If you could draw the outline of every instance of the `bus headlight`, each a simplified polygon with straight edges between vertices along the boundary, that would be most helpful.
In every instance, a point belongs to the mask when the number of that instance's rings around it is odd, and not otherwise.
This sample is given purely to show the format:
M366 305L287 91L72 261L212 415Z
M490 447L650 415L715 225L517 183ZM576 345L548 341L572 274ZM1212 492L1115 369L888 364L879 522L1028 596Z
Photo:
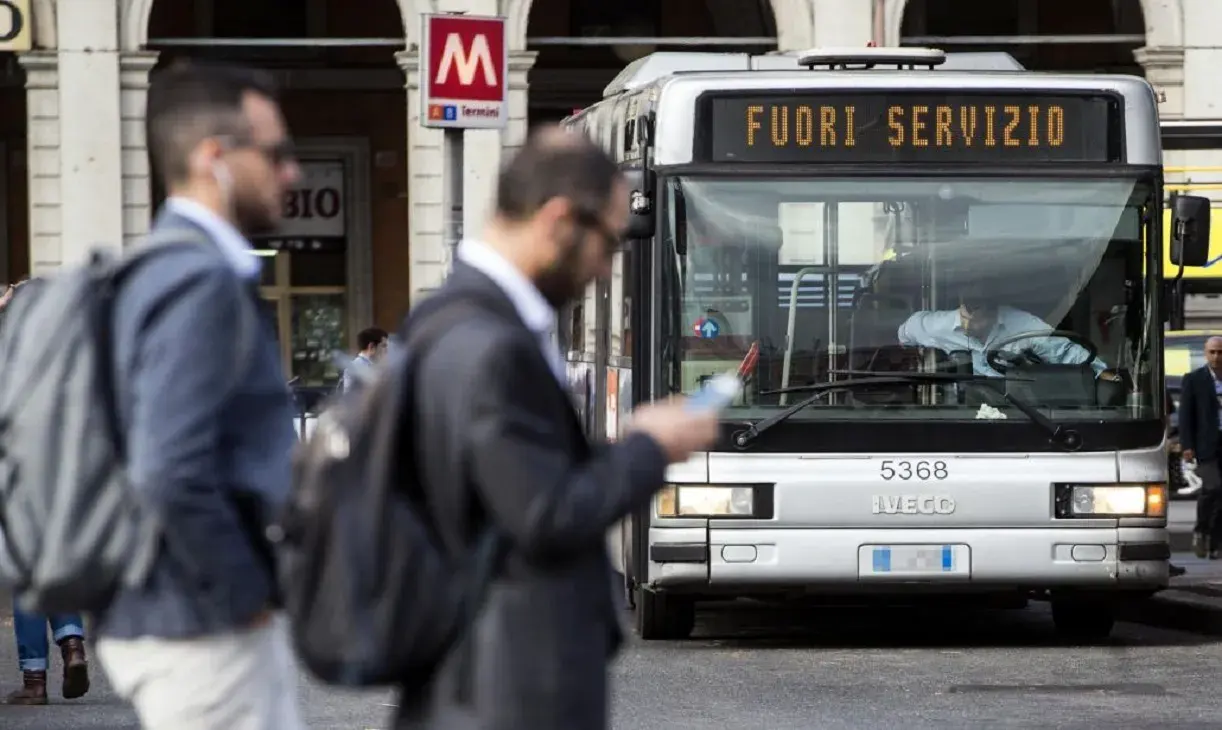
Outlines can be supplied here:
M1166 513L1166 487L1163 483L1142 485L1060 485L1068 488L1068 499L1059 501L1058 517L1164 517Z
M666 486L659 492L655 501L657 516L665 517L752 517L754 512L754 489L748 486L718 486L687 484L672 484Z

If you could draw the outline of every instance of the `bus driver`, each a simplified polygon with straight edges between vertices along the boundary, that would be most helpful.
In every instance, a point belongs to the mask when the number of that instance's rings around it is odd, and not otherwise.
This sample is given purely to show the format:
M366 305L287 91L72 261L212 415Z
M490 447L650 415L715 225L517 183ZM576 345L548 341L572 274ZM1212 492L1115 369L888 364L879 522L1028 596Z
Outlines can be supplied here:
M996 343L1022 333L1052 330L1051 326L1031 313L1005 305L997 305L982 290L961 291L959 308L954 310L915 312L898 329L898 341L904 346L934 348L948 354L957 351L970 352L975 375L1001 377L986 361L986 351ZM1029 350L1046 364L1078 364L1086 361L1090 354L1085 348L1066 339L1054 337L1034 337L1017 342L1006 350ZM1118 381L1118 376L1096 357L1089 363L1098 378Z

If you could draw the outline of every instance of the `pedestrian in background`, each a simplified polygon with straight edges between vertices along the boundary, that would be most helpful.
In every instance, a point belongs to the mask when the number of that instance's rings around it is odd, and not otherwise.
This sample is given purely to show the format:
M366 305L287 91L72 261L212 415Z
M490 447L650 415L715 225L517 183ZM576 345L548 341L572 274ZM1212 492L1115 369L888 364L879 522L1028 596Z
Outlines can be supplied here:
M1222 474L1219 470L1219 460L1222 456L1222 356L1222 337L1214 336L1207 340L1205 346L1206 365L1183 376L1177 421L1183 458L1188 462L1196 462L1195 473L1202 481L1202 488L1198 494L1197 511L1193 545L1196 555L1202 558L1217 559L1222 549Z
M344 371L341 380L341 388L343 392L349 392L355 389L363 378L368 376L374 365L387 352L389 335L386 331L376 327L372 327L361 331L358 335L358 342L359 352Z
M125 432L129 480L163 524L161 547L145 584L122 587L98 622L97 656L118 694L132 703L147 730L296 730L303 727L298 708L297 672L278 607L274 558L266 533L287 499L291 476L291 452L297 441L274 328L257 299L262 264L247 239L276 230L285 193L300 175L273 86L265 75L232 66L187 64L161 71L152 78L147 110L148 144L153 165L169 195L151 230L180 240L177 250L165 252L133 271L116 297L113 326L117 405Z
M629 222L629 190L614 161L586 138L549 128L533 135L499 176L494 218L481 238L461 242L451 277L407 320L407 332L446 306L471 307L473 313L439 335L419 357L413 392L422 426L415 430L415 452L428 512L443 544L460 561L490 532L503 536L507 554L467 638L456 646L422 696L402 697L399 728L479 727L483 730L598 730L608 724L608 663L622 641L614 577L604 540L610 526L643 505L663 486L666 467L715 442L719 428L716 414L690 412L679 402L646 405L635 411L630 427L616 444L589 443L571 401L563 359L553 336L558 307L582 295L593 278L610 276L613 259Z
M84 625L82 617L76 614L47 616L37 613L27 613L14 604L14 631L23 683L21 688L7 696L6 704L23 705L44 705L48 703L47 684L50 650L48 639L48 628L60 650L63 666L62 696L66 699L75 699L85 695L90 687L84 639Z
M85 695L90 687L84 639L84 622L82 617L76 614L47 616L43 614L24 612L14 601L14 635L17 649L19 669L22 676L22 687L8 695L5 703L16 705L45 705L48 701L47 686L50 652L48 627L55 643L60 649L64 672L61 693L65 699L75 699ZM21 288L29 280L23 280L7 287L0 297L0 317Z

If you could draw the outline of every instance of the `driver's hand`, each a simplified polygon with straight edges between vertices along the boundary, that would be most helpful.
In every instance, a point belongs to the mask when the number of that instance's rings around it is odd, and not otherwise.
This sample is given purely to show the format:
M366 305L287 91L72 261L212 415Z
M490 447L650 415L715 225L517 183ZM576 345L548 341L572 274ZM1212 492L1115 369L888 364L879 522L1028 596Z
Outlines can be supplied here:
M1121 376L1115 370L1105 370L1100 373L1099 378L1107 381L1118 382L1122 380Z

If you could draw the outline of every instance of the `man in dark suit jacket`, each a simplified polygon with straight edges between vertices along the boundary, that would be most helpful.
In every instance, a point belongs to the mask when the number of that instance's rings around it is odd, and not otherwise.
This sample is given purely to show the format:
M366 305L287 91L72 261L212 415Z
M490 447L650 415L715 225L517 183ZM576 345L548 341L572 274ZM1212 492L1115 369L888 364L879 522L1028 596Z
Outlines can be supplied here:
M1205 344L1206 365L1184 376L1178 413L1178 425L1183 456L1185 460L1197 462L1196 472L1203 482L1202 491L1198 494L1197 517L1194 532L1194 550L1198 556L1217 559L1222 548L1222 474L1219 470L1219 459L1222 455L1222 419L1218 416L1222 405L1222 337L1210 337Z
M666 467L712 445L718 432L716 415L689 411L678 401L643 406L634 413L631 432L615 444L589 444L567 391L563 360L553 336L557 307L582 294L593 278L609 276L613 258L628 223L628 190L614 163L587 139L554 128L534 134L499 176L495 216L480 240L463 241L452 276L406 325L440 303L464 300L475 312L438 338L421 358L415 389L420 419L428 425L417 432L416 452L431 515L448 550L461 557L489 524L506 536L510 547L499 579L494 582L469 640L473 648L472 695L459 700L460 652L449 656L422 697L404 697L398 727L477 727L483 730L599 730L607 725L607 663L622 640L605 540L608 529L633 510L646 504L663 484Z

